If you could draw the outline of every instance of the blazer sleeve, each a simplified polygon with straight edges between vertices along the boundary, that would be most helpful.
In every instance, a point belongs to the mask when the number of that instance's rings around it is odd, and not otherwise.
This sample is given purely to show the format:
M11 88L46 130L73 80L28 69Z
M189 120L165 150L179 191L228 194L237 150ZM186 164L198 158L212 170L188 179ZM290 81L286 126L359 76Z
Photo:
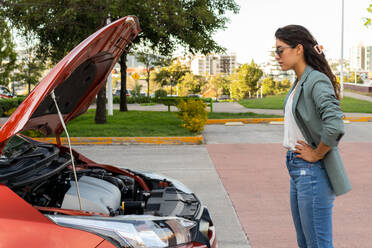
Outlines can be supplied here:
M312 89L312 97L316 107L316 109L322 122L321 140L325 145L333 147L338 145L341 138L344 134L344 130L343 113L340 107L340 101L336 98L333 86L329 79L322 79L315 82Z

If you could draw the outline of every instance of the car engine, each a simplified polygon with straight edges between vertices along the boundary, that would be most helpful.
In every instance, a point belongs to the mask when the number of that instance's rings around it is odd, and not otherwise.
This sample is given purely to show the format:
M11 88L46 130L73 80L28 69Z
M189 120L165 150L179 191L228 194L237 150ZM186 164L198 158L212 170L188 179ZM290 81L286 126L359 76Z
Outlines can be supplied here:
M140 183L136 181L134 177L111 171L100 166L88 165L75 156L76 172L80 196L80 201L71 164L71 155L65 150L51 144L42 143L24 138L10 141L11 146L6 150L0 158L0 182L6 185L26 201L36 207L73 210L80 210L80 203L83 211L93 212L111 216L133 214L148 214L158 216L181 216L185 218L192 218L197 213L200 203L194 194L184 192L176 188L172 182L160 177L154 178L135 172L127 171L134 174L146 183L150 190L144 190Z
M118 187L104 180L88 176L83 176L79 179L78 183L82 206L85 211L89 211L103 213L108 214L115 209L119 208L120 204L121 197L121 193ZM62 202L62 208L67 209L72 209L79 210L80 208L77 190L75 182L71 182L71 187L66 193Z

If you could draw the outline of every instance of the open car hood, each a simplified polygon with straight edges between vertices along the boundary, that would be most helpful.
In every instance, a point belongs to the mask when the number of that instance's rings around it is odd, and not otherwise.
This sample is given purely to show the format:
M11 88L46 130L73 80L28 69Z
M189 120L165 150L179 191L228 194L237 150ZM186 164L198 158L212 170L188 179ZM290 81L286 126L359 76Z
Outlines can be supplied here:
M46 135L60 135L63 130L62 125L58 116L57 110L50 93L54 90L58 105L64 119L65 123L87 111L90 105L101 88L104 84L109 74L126 47L137 35L140 31L138 19L134 16L126 16L98 30L83 41L77 46L66 56L45 76L28 96L20 105L10 117L0 130L0 144L19 132L24 130L35 129L42 131Z

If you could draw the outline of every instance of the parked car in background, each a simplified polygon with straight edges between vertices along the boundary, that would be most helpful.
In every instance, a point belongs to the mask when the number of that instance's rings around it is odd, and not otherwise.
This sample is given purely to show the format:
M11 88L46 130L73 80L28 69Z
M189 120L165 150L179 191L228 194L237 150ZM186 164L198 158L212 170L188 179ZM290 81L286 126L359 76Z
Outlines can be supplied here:
M67 146L62 145L60 136L66 129L64 124L87 111L94 98L105 83L107 76L130 41L141 31L136 17L129 16L115 21L91 35L76 47L49 72L12 114L0 130L0 247L44 247L53 248L68 247L91 248L147 248L151 247L162 248L172 247L183 248L217 248L215 230L207 208L190 189L180 182L163 175L131 169L126 169L95 162ZM26 130L37 130L56 137L56 144L41 142L19 134ZM122 157L123 162L128 158Z
M0 86L0 98L13 98L14 96L7 87L3 86Z
M120 89L116 89L113 94L113 96L120 96ZM126 96L132 96L131 90L126 90Z
M230 98L230 96L228 95L222 95L216 100L229 100Z
M198 94L188 94L187 97L193 97L198 98L202 98L202 95Z

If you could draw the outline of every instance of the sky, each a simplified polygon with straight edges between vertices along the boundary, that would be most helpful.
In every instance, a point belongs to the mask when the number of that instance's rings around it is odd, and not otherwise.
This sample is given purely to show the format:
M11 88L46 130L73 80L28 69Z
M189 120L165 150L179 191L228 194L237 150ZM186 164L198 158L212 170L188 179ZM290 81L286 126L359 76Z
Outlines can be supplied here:
M227 16L231 19L226 29L215 33L214 38L218 43L227 49L227 52L236 52L238 63L245 63L249 62L253 59L256 63L266 62L270 60L269 52L275 44L275 39L274 35L277 28L292 24L298 24L307 28L313 35L320 45L323 45L325 54L328 59L337 59L341 57L341 32L342 0L240 0L235 0L241 6L240 11L237 15L229 13ZM372 45L372 28L368 28L364 26L363 17L372 17L366 10L371 3L372 5L372 0L344 0L345 7L344 18L344 58L349 58L349 49L361 41L366 45Z

